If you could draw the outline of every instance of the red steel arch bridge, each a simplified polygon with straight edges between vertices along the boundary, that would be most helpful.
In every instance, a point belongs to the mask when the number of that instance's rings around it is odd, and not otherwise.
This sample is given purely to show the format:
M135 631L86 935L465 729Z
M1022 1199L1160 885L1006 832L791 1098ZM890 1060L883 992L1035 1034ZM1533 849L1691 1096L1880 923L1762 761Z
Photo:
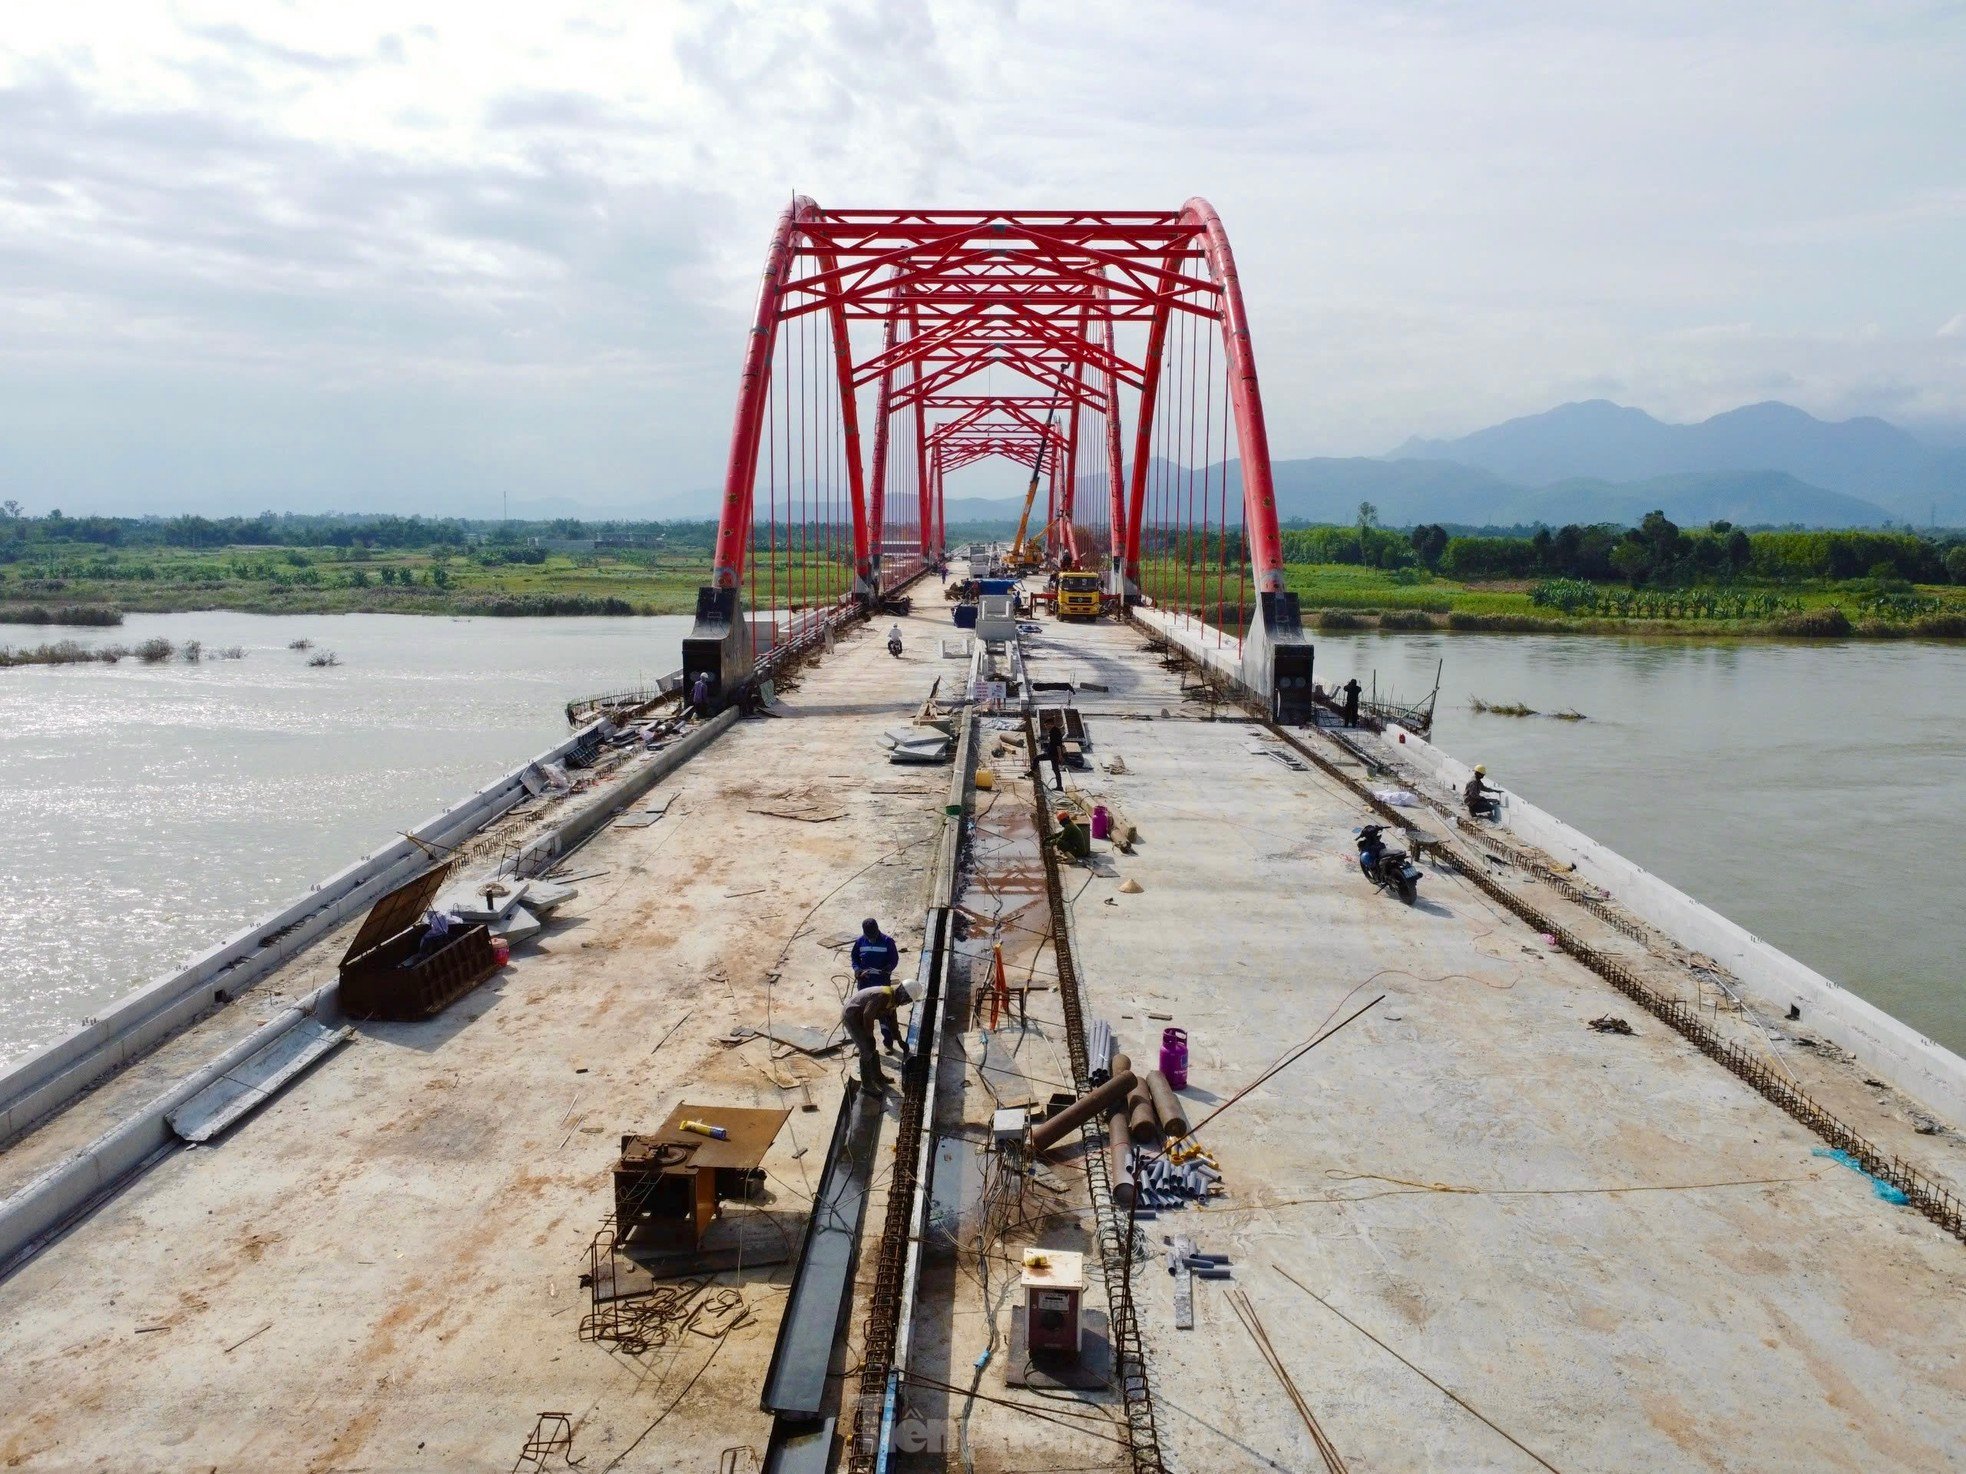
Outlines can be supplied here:
M1284 577L1264 414L1251 333L1229 237L1212 205L1197 197L1175 210L830 210L800 195L783 210L772 234L738 385L711 583L699 593L696 628L684 646L685 681L705 673L726 698L840 618L868 610L946 562L949 478L978 462L1007 461L1004 495L1043 481L1043 550L1052 565L1102 571L1110 595L1185 623L1251 691L1290 706L1309 698L1310 650Z

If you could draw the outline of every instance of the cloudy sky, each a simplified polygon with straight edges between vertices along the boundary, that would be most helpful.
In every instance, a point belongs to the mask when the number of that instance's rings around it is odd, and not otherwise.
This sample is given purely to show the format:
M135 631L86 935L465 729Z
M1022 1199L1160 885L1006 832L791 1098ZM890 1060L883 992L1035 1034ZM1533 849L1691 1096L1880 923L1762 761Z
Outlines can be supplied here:
M748 302L775 212L794 189L828 204L1170 207L1199 192L1219 207L1239 253L1278 456L1381 453L1412 434L1453 434L1572 398L1611 397L1677 420L1777 397L1832 418L1868 412L1942 433L1966 424L1966 14L1961 4L1558 4L1074 3L440 4L68 0L11 8L0 36L0 490L37 510L411 509L496 515L500 503L656 510L717 481Z

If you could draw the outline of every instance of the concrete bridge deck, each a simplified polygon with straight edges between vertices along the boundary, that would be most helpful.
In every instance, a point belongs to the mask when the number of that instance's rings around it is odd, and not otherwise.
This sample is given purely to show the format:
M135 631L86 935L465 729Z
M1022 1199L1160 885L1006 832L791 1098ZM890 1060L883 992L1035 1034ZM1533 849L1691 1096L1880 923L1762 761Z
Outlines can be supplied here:
M1232 710L1197 700L1130 627L1047 625L1025 653L1034 682L1071 682L1093 737L1093 768L1067 777L1080 799L1120 806L1142 842L1063 873L1085 1004L1143 1064L1168 1023L1189 1030L1193 1113L1220 1106L1323 1021L1384 994L1371 1012L1203 1130L1229 1193L1149 1225L1234 1256L1235 1275L1330 1439L1354 1469L1931 1470L1966 1463L1966 1250L1814 1149L1820 1141L1461 879L1431 870L1412 909L1370 890L1352 860L1357 797ZM656 825L605 830L575 856L582 894L509 970L428 1025L377 1025L211 1148L171 1153L0 1284L0 1463L26 1469L509 1469L540 1412L565 1411L586 1469L718 1470L727 1449L764 1450L770 1422L756 1405L791 1266L760 1263L718 1277L739 1301L667 1344L629 1351L581 1339L587 1247L607 1210L618 1134L653 1127L682 1099L792 1110L766 1165L774 1211L795 1243L850 1061L721 1042L735 1026L834 1023L845 972L829 943L876 914L915 947L948 770L889 766L876 738L964 669L934 652L950 630L931 596L895 662L871 631L846 639L783 695L781 719L742 723L660 788L676 802ZM952 1007L936 1121L948 1165L917 1318L921 1380L906 1395L920 1441L898 1467L1022 1471L1126 1467L1113 1393L1071 1403L1007 1387L998 1313L1018 1245L1089 1246L1090 1206L1076 1146L993 1219L979 1138L993 1101L967 995ZM1197 1285L1194 1329L1175 1329L1166 1274L1146 1260L1134 1281L1170 1469L1317 1469L1309 1436L1215 1282ZM999 1040L1040 1100L1068 1078L1047 910L1032 903L1035 799L1015 727L984 724L978 756L1001 780L979 802L962 908L1031 980L1026 1022L1000 1024ZM856 1367L891 1155L884 1139L840 1374ZM1804 1059L1811 1089L1857 1108L1872 1098L1848 1062ZM1675 966L1584 914L1564 916L1662 974ZM1951 1133L1907 1145L1937 1172L1958 1160ZM1630 1019L1630 1037L1585 1026L1607 1012Z

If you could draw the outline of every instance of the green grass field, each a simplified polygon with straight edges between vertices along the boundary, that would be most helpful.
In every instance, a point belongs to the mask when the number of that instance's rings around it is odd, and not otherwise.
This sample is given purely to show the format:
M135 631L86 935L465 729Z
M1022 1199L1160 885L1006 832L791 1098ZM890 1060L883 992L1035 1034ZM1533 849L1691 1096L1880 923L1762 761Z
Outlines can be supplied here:
M350 553L336 548L301 549L238 547L219 550L146 549L66 559L55 569L23 564L0 568L0 607L11 604L109 605L129 612L219 609L272 613L379 612L444 614L505 612L677 614L693 611L696 591L708 578L708 559L697 554L633 550L616 553L549 554L542 563L487 563L475 557L392 551Z
M538 563L502 561L493 549L459 553L239 546L220 549L146 549L67 552L57 560L0 565L0 616L29 607L102 606L136 613L215 609L276 613L373 612L444 614L689 614L710 570L703 550L627 549L548 554ZM1840 629L1770 621L1565 617L1532 603L1530 580L1469 584L1411 569L1385 570L1349 564L1290 564L1286 577L1311 623L1333 629L1384 627L1699 634L1842 633ZM1779 593L1808 613L1842 609L1858 635L1957 635L1966 615L1966 588L1920 585L1917 594L1945 601L1940 615L1896 624L1864 617L1859 607L1867 586L1816 581L1781 584ZM802 602L845 591L849 569L816 555L801 569L781 554L775 561L778 587ZM759 563L760 603L772 568Z
M1667 620L1566 617L1533 604L1531 580L1469 584L1412 570L1383 570L1342 563L1286 566L1287 587L1298 595L1306 620L1330 628L1373 628L1382 612L1415 611L1430 616L1428 626L1446 628L1543 628L1587 633L1780 634L1820 631L1782 627L1782 621ZM1922 625L1863 619L1858 608L1868 585L1810 581L1769 585L1807 612L1843 609L1856 635L1958 635L1952 625L1966 618L1966 588L1942 585L1918 585L1917 594L1945 601L1948 612Z

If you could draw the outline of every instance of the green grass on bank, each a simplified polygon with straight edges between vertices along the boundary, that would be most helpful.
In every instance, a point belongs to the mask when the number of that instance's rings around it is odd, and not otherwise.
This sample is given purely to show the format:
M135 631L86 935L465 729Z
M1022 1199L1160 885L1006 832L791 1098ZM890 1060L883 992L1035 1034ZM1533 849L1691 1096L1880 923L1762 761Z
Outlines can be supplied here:
M1795 635L1966 638L1966 589L1953 585L1917 585L1916 595L1940 601L1944 608L1924 618L1896 621L1864 617L1863 604L1871 589L1867 581L1806 580L1752 585L1773 590L1801 608L1795 612L1764 620L1571 618L1533 603L1534 580L1462 582L1412 569L1383 570L1351 564L1287 564L1286 586L1297 594L1307 622L1326 629L1371 628L1618 633Z
M645 550L547 555L539 563L505 562L435 551L233 547L229 548L113 550L64 559L56 569L25 563L0 568L0 611L69 606L107 606L131 612L215 610L274 613L378 612L444 614L675 614L693 611L697 589L708 579L708 558L695 553Z
M431 614L688 614L710 571L707 548L623 548L573 552L234 546L219 548L70 549L42 559L0 564L0 622L73 622L78 609L109 621L110 611L153 612L216 610L275 613L389 612ZM1793 609L1774 618L1755 620L1620 618L1566 615L1532 601L1533 580L1460 581L1414 568L1380 569L1352 563L1291 563L1286 575L1310 622L1321 628L1449 629L1688 634L1789 634L1966 637L1966 586L1919 584L1910 593L1934 604L1917 618L1879 620L1865 610L1872 586L1864 580L1744 580L1733 587L1773 590ZM759 603L775 566L778 587L801 602L845 589L847 569L816 554L802 569L783 556L759 564Z

